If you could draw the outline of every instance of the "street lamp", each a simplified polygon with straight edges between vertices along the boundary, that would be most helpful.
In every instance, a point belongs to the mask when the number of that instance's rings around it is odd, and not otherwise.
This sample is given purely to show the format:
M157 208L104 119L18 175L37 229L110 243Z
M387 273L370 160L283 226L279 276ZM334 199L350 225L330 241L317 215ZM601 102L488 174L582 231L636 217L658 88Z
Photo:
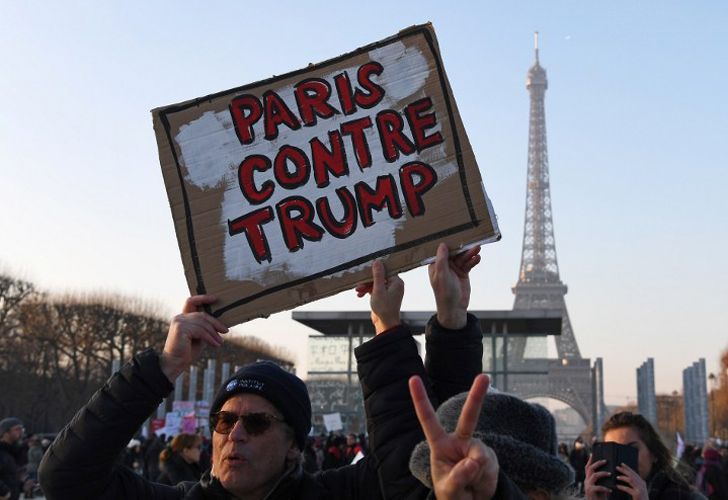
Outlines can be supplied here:
M711 372L708 377L710 381L711 389L710 395L711 407L711 423L712 421L711 432L712 436L715 437L715 429L716 425L715 418L715 405L714 398L716 379L716 375Z

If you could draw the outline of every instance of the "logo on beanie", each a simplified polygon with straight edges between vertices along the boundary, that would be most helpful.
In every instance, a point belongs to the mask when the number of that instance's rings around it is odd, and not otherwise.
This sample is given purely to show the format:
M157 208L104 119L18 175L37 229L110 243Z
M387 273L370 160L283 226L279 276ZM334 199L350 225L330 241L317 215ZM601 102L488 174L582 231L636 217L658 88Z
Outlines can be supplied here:
M250 390L259 391L263 391L265 384L261 381L253 379L234 379L229 382L226 387L226 392L230 392L236 389Z

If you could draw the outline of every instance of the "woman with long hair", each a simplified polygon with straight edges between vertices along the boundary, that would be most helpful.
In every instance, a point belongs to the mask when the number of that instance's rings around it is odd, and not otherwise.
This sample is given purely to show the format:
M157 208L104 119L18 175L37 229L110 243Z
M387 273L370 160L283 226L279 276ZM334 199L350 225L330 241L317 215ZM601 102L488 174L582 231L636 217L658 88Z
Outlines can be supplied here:
M171 445L163 450L160 454L160 464L161 472L157 479L157 482L174 486L179 483L185 481L198 481L202 475L202 471L199 465L202 441L202 437L195 434L188 434L184 433L178 435L172 440Z
M635 447L638 452L638 463L636 471L625 465L617 464L617 489L630 494L633 500L663 500L698 499L703 497L693 489L675 469L673 465L673 456L649 421L639 414L628 412L620 412L610 417L601 428L604 442L612 442ZM591 456L586 466L585 495L588 500L607 499L610 489L596 484L599 479L607 477L609 472L599 470L607 462L603 460L593 461Z

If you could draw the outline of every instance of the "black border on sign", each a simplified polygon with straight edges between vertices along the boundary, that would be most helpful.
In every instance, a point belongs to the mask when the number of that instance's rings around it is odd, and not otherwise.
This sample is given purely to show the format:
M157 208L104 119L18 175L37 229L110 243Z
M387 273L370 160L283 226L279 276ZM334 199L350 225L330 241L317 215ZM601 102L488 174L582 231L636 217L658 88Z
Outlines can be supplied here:
M391 37L315 65L260 81L213 94L184 103L167 107L159 113L175 163L182 193L186 224L191 256L197 282L196 294L205 294L206 290L196 245L189 201L180 164L171 134L168 115L173 114L226 95L239 93L248 89L274 83L280 80L309 72L314 68L326 67L351 57L382 47L411 36L423 35L432 54L436 65L442 93L444 98L451 130L462 190L470 218L470 222L456 226L401 244L377 251L309 276L274 286L240 299L220 308L207 311L217 317L230 310L263 297L349 268L395 252L406 250L426 242L435 240L476 227L478 223L469 190L467 186L460 139L458 135L453 113L453 107L446 84L440 53L435 49L432 34L425 26L419 26Z

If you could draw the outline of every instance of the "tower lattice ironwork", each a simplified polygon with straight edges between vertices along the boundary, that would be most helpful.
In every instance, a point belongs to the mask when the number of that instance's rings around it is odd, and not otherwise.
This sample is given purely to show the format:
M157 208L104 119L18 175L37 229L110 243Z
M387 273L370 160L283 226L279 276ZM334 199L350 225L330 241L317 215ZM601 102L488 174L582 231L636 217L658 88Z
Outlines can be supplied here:
M539 63L538 36L536 32L535 37L535 62L527 73L526 87L530 95L530 108L526 207L521 264L518 281L512 290L515 295L514 310L543 309L560 310L562 317L562 333L555 337L558 359L548 359L545 352L536 355L526 350L528 338L513 338L508 348L509 367L522 374L511 376L508 390L524 398L549 397L567 403L581 415L585 422L597 426L600 419L595 410L603 407L601 395L596 392L591 361L582 357L574 335L565 302L567 287L560 279L556 250L552 215L545 113L545 95L548 84L545 70Z
M518 282L513 289L515 295L514 310L541 308L542 309L560 309L562 313L562 331L560 336L556 337L556 345L559 358L582 358L571 327L564 298L568 288L560 279L555 243L552 215L545 113L545 94L548 84L545 69L540 65L538 49L538 34L535 36L535 63L528 71L526 87L530 94L530 109L526 208L521 262ZM523 341L515 353L516 360L523 357Z

